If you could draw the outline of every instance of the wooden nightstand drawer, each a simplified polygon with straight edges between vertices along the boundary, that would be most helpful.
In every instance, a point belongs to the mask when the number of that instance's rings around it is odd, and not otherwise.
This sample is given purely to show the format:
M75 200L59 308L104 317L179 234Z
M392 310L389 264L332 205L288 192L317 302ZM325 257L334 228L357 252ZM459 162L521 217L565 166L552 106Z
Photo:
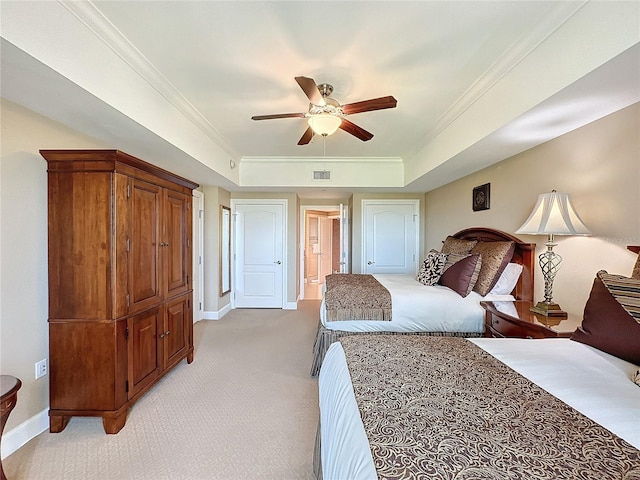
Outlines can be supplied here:
M546 317L530 312L532 303L524 301L514 301L512 302L481 302L481 306L485 309L485 337L540 338L570 337L581 322L581 317L570 315L566 318Z
M491 314L491 329L495 336L504 337L513 337L526 338L531 336L531 332L524 328L496 315Z

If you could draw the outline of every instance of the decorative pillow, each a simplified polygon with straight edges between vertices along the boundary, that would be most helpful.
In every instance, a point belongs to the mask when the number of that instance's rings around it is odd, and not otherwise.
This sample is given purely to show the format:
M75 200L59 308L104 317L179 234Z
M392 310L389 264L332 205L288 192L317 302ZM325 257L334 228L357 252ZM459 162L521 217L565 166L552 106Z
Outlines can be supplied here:
M582 324L573 334L571 339L586 344L640 366L640 279L633 279L618 275L609 274L603 270L598 272L594 281L591 292L585 307Z
M451 254L446 254L446 259L445 264L443 269L443 273L449 268L459 261L469 256L469 254L461 254L449 253Z
M443 272L438 283L453 290L463 297L466 297L472 290L477 280L481 267L481 260L480 255L476 254L466 256L452 265Z
M639 253L635 263L632 271L631 278L638 279L640 279L640 255Z
M639 369L633 374L632 378L633 382L640 386L640 369Z
M489 295L508 295L512 293L518 281L523 270L523 266L521 264L513 263L508 263L494 286L489 293Z
M468 240L458 239L451 236L447 236L445 240L441 249L442 253L463 255L467 255L471 253L472 248L475 247L478 242L474 240Z
M482 267L480 271L478 280L473 289L482 296L487 295L498 280L502 272L511 260L515 249L515 242L511 241L478 242L471 252L473 254L480 254L482 261Z
M416 280L425 285L433 285L437 283L444 269L447 255L432 249L425 257L422 263L418 274Z

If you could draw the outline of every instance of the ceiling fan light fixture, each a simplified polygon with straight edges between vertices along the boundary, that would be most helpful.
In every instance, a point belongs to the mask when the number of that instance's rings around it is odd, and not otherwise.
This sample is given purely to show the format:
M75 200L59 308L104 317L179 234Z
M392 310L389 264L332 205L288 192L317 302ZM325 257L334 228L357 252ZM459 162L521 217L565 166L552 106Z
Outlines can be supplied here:
M340 117L329 114L316 114L318 115L313 115L308 118L308 123L314 133L319 135L326 136L333 134L340 127L342 120Z

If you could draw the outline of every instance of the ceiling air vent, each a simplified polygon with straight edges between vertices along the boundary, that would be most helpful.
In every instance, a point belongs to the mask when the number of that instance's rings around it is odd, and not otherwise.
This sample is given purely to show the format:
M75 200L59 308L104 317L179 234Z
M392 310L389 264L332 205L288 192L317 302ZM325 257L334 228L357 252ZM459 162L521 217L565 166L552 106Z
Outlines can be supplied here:
M323 171L313 171L313 179L316 180L330 180L330 176L331 172L326 170L321 170Z

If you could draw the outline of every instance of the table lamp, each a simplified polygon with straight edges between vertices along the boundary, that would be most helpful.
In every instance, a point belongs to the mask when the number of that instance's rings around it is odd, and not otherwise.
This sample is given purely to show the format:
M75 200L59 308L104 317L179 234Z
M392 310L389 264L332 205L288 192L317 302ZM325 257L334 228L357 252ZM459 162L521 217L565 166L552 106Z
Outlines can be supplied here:
M568 193L559 193L554 190L552 192L539 195L535 206L529 217L516 232L517 234L540 235L549 235L546 244L547 250L539 256L539 262L543 275L545 285L544 300L529 309L534 313L546 316L566 317L567 313L561 310L560 306L552 301L552 288L553 282L562 262L562 257L553 251L555 235L590 235L591 233L579 217L572 205Z

